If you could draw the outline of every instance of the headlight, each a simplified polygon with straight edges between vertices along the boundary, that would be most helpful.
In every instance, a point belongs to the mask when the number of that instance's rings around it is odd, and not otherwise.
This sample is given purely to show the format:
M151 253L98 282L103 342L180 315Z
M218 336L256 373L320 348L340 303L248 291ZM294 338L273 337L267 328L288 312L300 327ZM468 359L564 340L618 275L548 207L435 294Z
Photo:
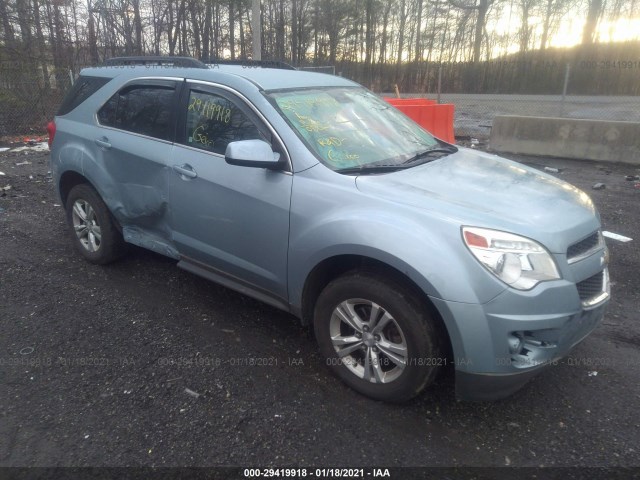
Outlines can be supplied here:
M463 227L462 232L464 241L471 252L487 269L505 283L519 290L529 290L540 282L560 278L555 262L549 252L540 244L527 238L505 232L475 227Z

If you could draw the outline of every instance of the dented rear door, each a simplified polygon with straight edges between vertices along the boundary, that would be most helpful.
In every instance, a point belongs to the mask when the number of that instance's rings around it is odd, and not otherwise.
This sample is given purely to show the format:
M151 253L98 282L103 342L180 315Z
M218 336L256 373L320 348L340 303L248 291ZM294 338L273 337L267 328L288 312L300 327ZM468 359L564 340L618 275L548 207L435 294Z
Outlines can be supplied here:
M171 244L168 222L168 161L175 133L175 105L178 95L179 82L174 80L146 79L126 84L97 113L98 126L93 139L100 165L111 181L113 192L105 198L112 212L122 226L125 240L169 256L176 257L175 250Z

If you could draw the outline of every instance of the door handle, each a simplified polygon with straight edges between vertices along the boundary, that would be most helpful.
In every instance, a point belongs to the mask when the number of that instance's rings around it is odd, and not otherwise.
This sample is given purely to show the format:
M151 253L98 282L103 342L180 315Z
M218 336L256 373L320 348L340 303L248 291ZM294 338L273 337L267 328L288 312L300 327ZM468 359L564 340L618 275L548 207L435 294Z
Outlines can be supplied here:
M186 164L182 165L173 165L173 170L179 174L184 177L191 178L195 178L198 176L197 174L190 165Z
M95 144L105 149L109 149L112 147L111 143L109 143L107 138L106 137L102 137L102 138L95 139Z

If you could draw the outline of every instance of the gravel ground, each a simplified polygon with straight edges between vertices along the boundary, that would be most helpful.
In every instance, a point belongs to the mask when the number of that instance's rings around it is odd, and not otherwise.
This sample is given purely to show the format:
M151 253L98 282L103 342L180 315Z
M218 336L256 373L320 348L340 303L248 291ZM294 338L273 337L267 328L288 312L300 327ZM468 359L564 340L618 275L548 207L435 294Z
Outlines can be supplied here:
M74 251L50 180L47 153L0 153L0 190L0 219L0 466L289 466L640 466L640 385L638 381L640 330L638 319L640 268L638 207L640 190L623 176L640 172L635 166L517 157L526 163L563 169L556 175L586 190L598 205L606 229L634 238L629 244L610 240L613 298L604 323L559 366L549 369L512 397L495 403L455 402L451 375L445 375L420 398L401 406L375 402L356 394L331 375L319 358L311 332L289 315L176 268L173 261L137 248L122 261L104 268L87 264ZM597 181L607 184L604 190L591 190Z

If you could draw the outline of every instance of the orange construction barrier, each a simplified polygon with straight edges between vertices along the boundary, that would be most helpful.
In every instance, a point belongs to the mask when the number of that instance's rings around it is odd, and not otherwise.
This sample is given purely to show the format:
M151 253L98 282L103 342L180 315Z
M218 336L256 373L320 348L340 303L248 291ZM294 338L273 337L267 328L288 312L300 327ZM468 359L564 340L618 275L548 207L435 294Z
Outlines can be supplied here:
M401 105L432 105L437 104L435 100L424 98L402 98L388 97L384 97L384 100L394 106Z
M398 109L436 137L449 143L455 143L454 130L454 104L435 104L435 101L421 98L409 99L385 98L386 101Z

